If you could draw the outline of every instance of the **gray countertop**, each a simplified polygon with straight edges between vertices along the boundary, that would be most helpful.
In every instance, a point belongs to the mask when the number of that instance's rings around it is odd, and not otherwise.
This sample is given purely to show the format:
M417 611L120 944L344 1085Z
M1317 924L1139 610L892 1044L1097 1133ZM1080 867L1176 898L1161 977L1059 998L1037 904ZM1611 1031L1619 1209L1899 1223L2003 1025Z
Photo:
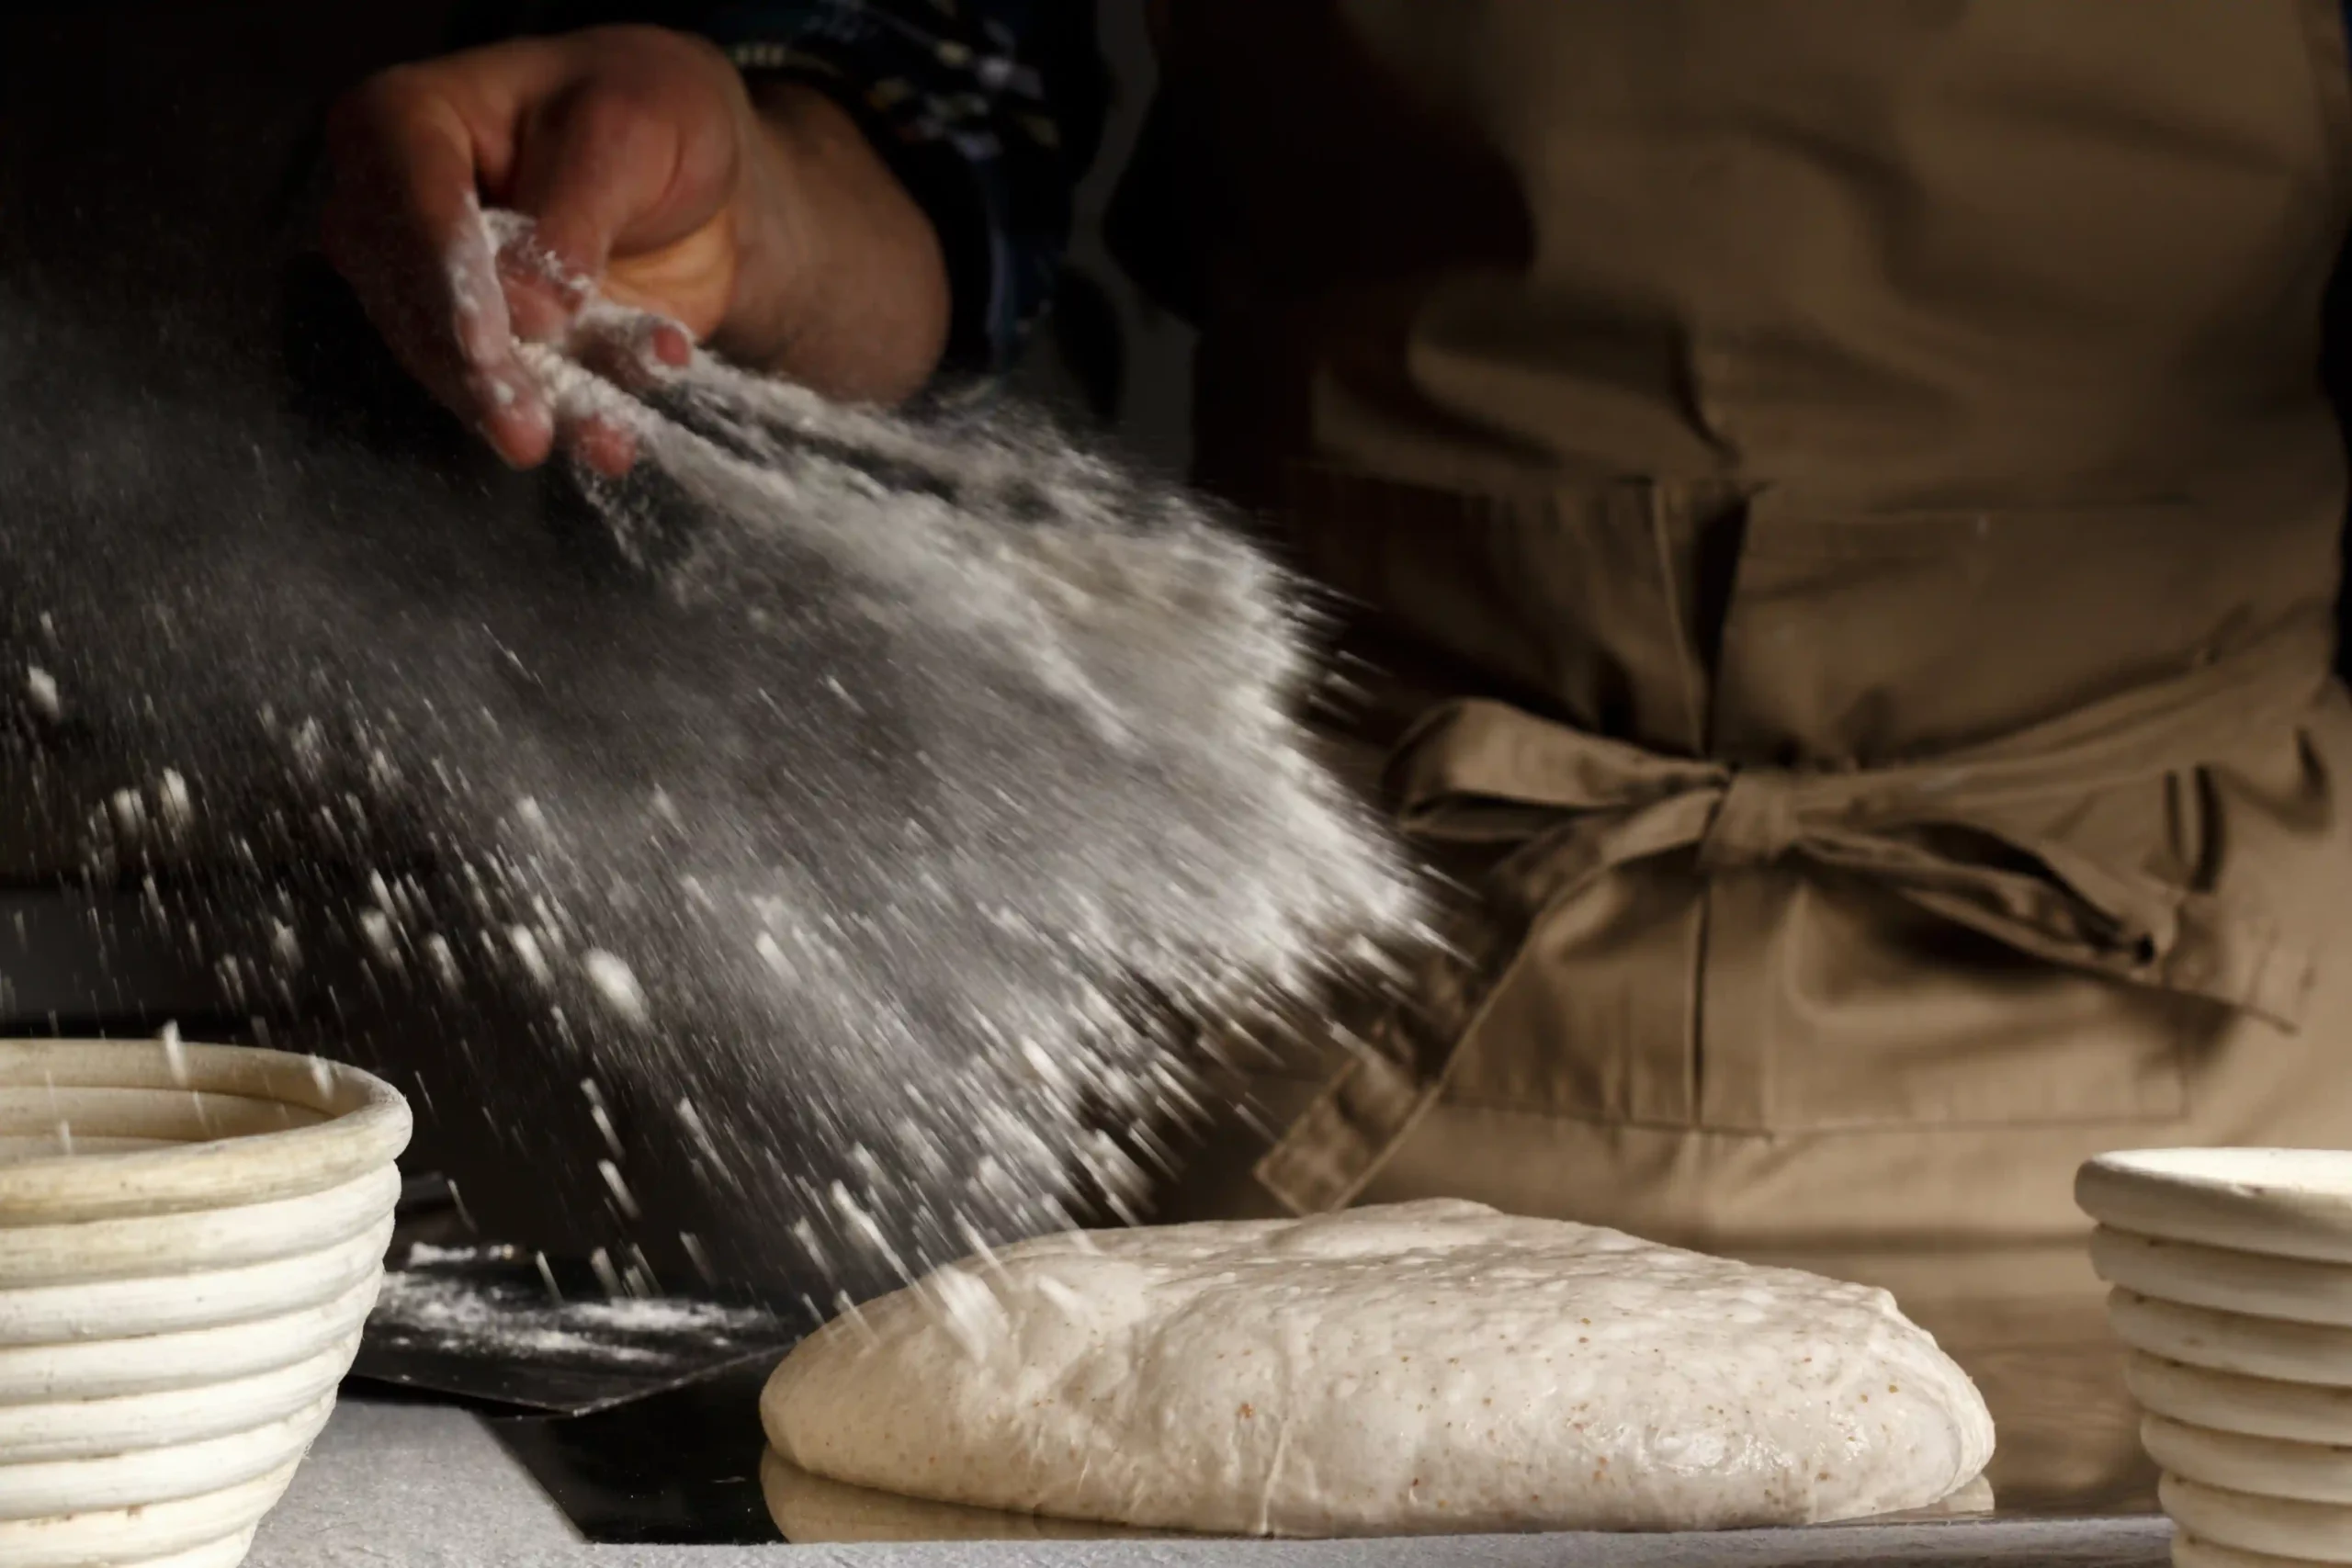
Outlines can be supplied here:
M255 1568L433 1568L442 1565L578 1565L582 1568L721 1568L838 1563L846 1568L939 1568L967 1563L1001 1568L1035 1563L1053 1568L1215 1568L1245 1562L1258 1568L1807 1568L1810 1564L1901 1563L1906 1568L2158 1568L2168 1562L2169 1529L2161 1518L2081 1522L1970 1522L1674 1536L1566 1535L1310 1542L1025 1541L855 1546L664 1547L589 1546L475 1416L458 1408L348 1400L339 1408L278 1508L262 1526L249 1563Z

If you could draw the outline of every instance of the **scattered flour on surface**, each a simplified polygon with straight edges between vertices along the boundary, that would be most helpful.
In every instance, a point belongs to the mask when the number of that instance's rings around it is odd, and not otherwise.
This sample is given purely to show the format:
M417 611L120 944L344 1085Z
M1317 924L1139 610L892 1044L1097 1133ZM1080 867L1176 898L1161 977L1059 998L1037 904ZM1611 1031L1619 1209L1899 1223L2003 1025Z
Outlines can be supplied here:
M388 1271L369 1326L370 1337L395 1349L427 1348L492 1359L540 1359L577 1365L641 1366L725 1347L775 1324L774 1318L757 1311L681 1298L551 1302L513 1291L492 1289L464 1278L423 1271Z

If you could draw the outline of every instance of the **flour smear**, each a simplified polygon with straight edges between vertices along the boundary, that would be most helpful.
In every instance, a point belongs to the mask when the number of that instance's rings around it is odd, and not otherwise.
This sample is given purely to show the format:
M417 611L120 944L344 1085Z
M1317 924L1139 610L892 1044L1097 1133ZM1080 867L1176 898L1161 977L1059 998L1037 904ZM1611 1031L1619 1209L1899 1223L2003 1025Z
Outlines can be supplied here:
M1317 674L1299 586L1180 491L1139 479L1015 408L899 417L847 409L701 356L639 398L588 372L581 354L533 348L526 362L564 410L625 423L646 458L625 483L506 476L435 426L389 421L344 383L365 380L356 354L318 351L300 374L268 346L209 336L203 311L162 309L135 331L24 293L0 301L0 490L11 532L0 576L0 656L17 671L0 774L22 809L0 850L65 889L139 889L159 931L217 976L224 1009L289 1043L356 1054L411 1089L429 1139L476 1145L611 1233L587 1238L673 1270L684 1240L695 1265L868 1289L1139 1192L1169 1123L1198 1112L1199 1085L1172 1041L1195 1019L1269 1019L1363 948L1413 937L1415 888L1383 834L1312 761L1295 715ZM647 322L599 306L583 341L626 342Z
M469 1260L461 1257L421 1259L412 1253L410 1269L387 1272L368 1325L370 1340L384 1350L421 1350L497 1362L549 1363L579 1368L650 1370L777 1336L776 1319L753 1310L691 1299L559 1300L431 1267Z

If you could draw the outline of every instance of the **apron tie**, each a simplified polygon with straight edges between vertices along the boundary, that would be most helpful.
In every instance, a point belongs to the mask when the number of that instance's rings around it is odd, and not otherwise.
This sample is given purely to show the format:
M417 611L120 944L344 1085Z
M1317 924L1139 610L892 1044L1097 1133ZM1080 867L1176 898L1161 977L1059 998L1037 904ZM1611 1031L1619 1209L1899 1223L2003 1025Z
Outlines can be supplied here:
M1723 788L1699 845L1699 863L1702 871L1713 872L1769 864L1779 861L1799 846L1804 829L1800 819L1803 794L1800 777L1781 771L1743 770L1733 772Z
M1989 742L1910 763L1806 771L1671 757L1482 698L1453 701L1432 709L1406 735L1388 768L1401 828L1422 840L1507 847L1489 876L1489 916L1438 965L1423 993L1395 1008L1258 1168L1259 1180L1297 1212L1317 1212L1348 1202L1437 1098L1468 1036L1534 931L1625 864L1685 853L1700 875L1786 863L1867 881L1943 919L2051 963L2245 1011L2287 1030L2297 1028L2311 978L2311 960L2261 913L2081 850L2031 820L2081 796L2188 771L2296 726L2327 682L2333 633L2318 622L2299 622L2246 649Z

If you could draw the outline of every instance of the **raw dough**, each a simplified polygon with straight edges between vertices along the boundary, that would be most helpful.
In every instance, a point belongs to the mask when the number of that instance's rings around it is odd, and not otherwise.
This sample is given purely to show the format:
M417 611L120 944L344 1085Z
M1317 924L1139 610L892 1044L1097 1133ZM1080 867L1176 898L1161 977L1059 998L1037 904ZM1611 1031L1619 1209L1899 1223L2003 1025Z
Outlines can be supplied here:
M1189 1540L1181 1532L1138 1530L1114 1524L1064 1520L1046 1516L966 1506L860 1487L810 1474L787 1462L771 1450L763 1454L759 1479L769 1515L786 1542L793 1545L983 1540Z
M832 1322L788 1356L763 1394L763 1423L776 1451L812 1474L934 1500L1154 1529L1303 1536L1582 1529L1709 1529L1815 1522L1929 1507L1980 1474L1994 1446L1990 1415L1967 1376L1880 1291L1672 1250L1600 1228L1507 1216L1476 1203L1439 1201L1358 1210L1304 1221L1219 1223L1052 1236L960 1264Z

